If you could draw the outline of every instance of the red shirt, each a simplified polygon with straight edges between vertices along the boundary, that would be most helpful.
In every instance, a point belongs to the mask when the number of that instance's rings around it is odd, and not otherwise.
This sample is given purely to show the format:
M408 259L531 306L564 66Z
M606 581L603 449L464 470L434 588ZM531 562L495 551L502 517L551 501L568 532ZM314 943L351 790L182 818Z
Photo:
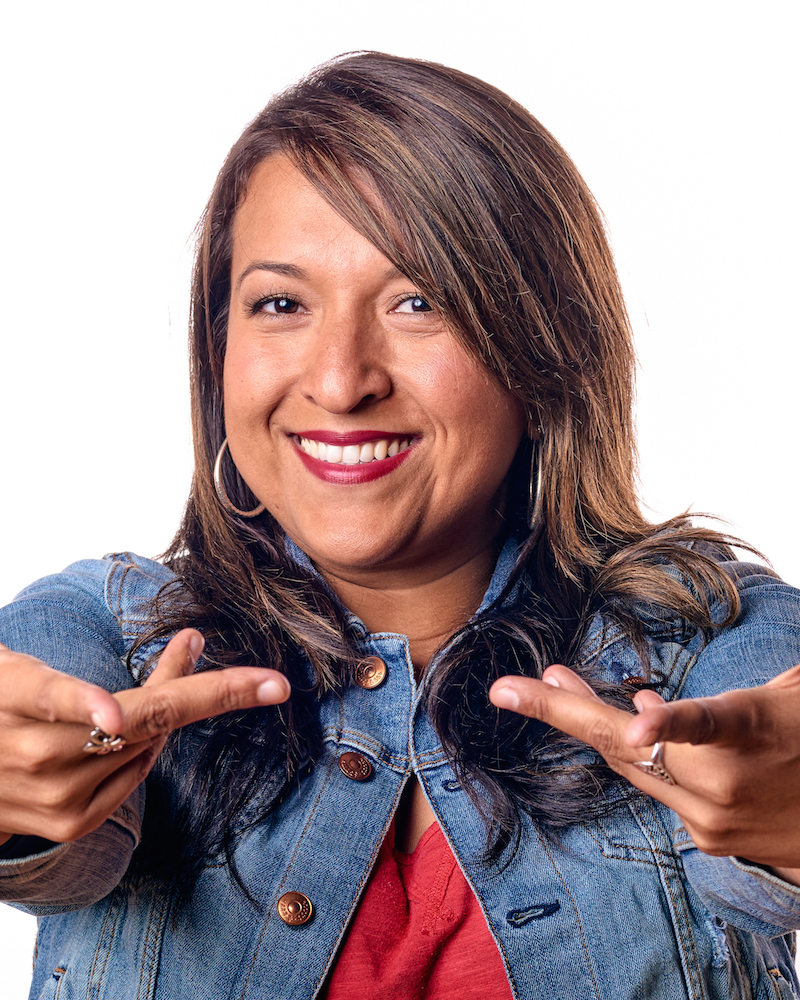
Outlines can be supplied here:
M325 987L320 994L321 1000L464 1000L470 998L513 1000L500 954L478 903L436 822L426 830L412 855L403 854L394 847L395 833L393 823L380 850L376 864Z

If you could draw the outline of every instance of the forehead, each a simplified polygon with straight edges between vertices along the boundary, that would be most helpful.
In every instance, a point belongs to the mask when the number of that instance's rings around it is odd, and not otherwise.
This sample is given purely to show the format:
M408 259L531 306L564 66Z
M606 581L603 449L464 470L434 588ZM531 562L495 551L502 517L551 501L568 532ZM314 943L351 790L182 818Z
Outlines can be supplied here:
M245 197L236 212L232 232L232 276L234 283L251 262L262 259L268 260L280 258L285 264L295 263L298 268L315 264L333 267L379 266L385 271L392 266L384 255L343 219L287 156L274 155L261 162L251 174Z

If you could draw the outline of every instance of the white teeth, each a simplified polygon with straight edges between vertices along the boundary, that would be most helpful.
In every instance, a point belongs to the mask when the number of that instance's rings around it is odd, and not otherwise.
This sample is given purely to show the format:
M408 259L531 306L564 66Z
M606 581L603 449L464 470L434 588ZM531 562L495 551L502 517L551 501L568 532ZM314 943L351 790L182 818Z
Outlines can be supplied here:
M388 457L392 457L410 448L413 439L383 439L373 442L368 442L362 445L351 445L341 446L328 444L324 442L306 438L299 438L299 446L307 454L322 461L332 464L343 464L348 465L367 464L375 460L382 460Z

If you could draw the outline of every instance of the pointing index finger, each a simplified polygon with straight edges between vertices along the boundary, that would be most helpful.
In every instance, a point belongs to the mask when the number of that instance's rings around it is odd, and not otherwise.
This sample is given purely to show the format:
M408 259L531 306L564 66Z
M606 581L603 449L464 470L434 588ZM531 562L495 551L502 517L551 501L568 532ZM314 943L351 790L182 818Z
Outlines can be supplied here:
M537 718L592 746L605 756L624 757L631 755L624 738L625 731L631 719L629 714L605 703L598 698L575 693L536 679L520 677L505 677L495 682L489 692L490 700L499 707L512 709L530 717Z
M290 686L285 677L277 671L253 667L232 667L219 670L212 670L120 692L116 696L123 705L126 721L124 735L128 742L136 742L163 735L190 723L233 711L283 702L290 696Z

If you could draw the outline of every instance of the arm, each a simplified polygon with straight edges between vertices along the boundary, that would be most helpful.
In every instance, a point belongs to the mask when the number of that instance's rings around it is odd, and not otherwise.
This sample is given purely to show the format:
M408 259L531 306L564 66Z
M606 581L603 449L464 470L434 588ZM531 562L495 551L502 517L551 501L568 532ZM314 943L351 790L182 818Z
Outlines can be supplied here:
M594 746L616 772L675 811L698 848L710 855L737 855L771 867L789 881L800 881L800 666L792 668L761 687L728 692L706 698L665 703L652 691L640 691L634 699L639 715L633 716L603 703L579 677L565 667L554 664L545 671L542 681L516 677L497 680L490 693L492 703L542 720ZM648 759L656 741L665 742L664 765L676 783L673 787L637 769L632 762Z
M285 677L272 670L244 667L189 675L203 642L197 631L185 629L171 640L144 686L111 694L76 678L63 675L31 657L0 647L0 806L0 839L4 844L14 835L43 837L57 845L37 856L8 861L0 875L0 893L16 902L65 909L64 901L77 891L83 905L110 892L125 872L139 833L138 811L123 806L141 785L172 730L212 715L286 700L290 689ZM96 724L108 732L122 732L127 742L122 751L105 755L86 754L83 749L89 732ZM84 877L86 869L106 872L89 890ZM108 850L116 851L116 857L106 858Z
M666 704L650 690L636 694L637 717L603 704L573 672L556 665L546 669L543 681L508 676L496 682L490 696L494 703L541 719L594 746L620 775L675 810L698 848L709 855L737 855L777 869L794 880L793 868L800 867L800 668L793 665L800 662L800 592L754 568L746 572L734 565L742 610L735 624L720 631L697 655L681 679L677 700ZM671 786L632 767L634 761L648 760L656 740L663 744L665 766L677 784Z

